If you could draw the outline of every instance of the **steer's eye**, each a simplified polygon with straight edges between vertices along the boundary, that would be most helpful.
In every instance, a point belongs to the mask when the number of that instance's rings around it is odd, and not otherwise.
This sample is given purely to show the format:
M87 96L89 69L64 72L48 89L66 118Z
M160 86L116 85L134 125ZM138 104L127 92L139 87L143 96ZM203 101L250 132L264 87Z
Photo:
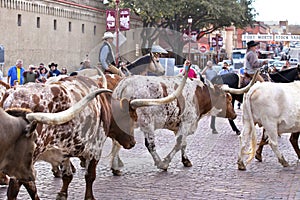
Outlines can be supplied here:
M157 64L159 61L160 60L156 60Z

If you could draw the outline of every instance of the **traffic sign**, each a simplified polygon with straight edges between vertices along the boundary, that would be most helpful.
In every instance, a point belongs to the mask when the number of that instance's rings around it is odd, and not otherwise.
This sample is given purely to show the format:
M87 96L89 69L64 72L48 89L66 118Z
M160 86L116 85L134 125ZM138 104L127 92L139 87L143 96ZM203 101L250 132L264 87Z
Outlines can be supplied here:
M205 46L201 46L200 48L200 52L203 53L207 52L206 51L206 47Z

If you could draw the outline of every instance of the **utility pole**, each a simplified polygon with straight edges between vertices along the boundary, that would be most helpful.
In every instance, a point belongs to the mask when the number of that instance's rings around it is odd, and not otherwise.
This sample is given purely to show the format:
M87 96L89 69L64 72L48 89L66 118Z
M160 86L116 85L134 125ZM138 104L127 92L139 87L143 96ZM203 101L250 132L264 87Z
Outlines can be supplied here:
M116 59L115 57L116 61L116 66L118 66L119 62L119 4L120 0L116 0L116 23L115 27L116 37Z
M188 36L189 40L188 55L188 60L191 61L191 54L190 56L191 52L191 31L192 19L190 16L188 19L189 31L189 35Z

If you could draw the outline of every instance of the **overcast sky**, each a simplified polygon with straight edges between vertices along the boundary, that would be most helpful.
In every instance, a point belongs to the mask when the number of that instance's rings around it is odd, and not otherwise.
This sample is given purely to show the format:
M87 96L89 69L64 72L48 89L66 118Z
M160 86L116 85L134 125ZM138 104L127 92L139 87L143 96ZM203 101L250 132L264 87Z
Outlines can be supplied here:
M290 25L295 24L300 25L300 7L298 6L300 2L299 0L254 0L256 1L252 4L253 6L259 14L256 18L257 21L282 21L287 20Z

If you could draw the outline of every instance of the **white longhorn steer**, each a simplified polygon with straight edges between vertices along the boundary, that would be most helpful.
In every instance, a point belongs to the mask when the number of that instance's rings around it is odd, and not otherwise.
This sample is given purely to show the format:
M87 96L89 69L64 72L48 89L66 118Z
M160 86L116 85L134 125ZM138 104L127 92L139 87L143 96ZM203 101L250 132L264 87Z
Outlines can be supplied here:
M250 146L249 157L247 161L247 165L252 160L255 154L257 139L255 124L256 124L265 129L264 135L268 138L268 143L276 155L279 161L284 167L288 167L288 163L284 158L278 147L278 136L284 133L295 133L300 132L300 82L296 81L291 83L275 83L269 82L257 83L251 87L248 93L244 96L243 111L243 121L244 127L241 135L240 136L240 148L238 158L238 170L245 170L246 167L243 161L243 156L246 154L245 149L247 144L251 139ZM297 151L293 143L292 144L297 154Z

